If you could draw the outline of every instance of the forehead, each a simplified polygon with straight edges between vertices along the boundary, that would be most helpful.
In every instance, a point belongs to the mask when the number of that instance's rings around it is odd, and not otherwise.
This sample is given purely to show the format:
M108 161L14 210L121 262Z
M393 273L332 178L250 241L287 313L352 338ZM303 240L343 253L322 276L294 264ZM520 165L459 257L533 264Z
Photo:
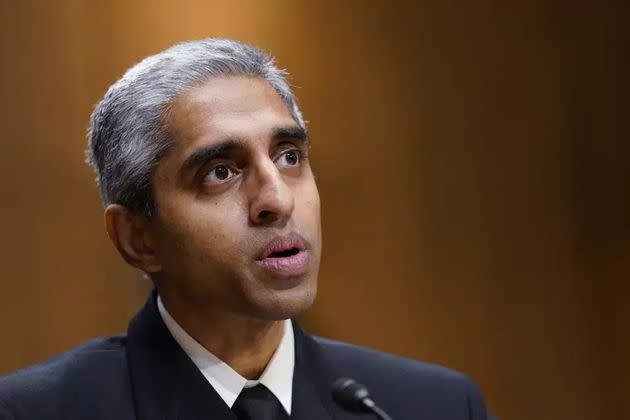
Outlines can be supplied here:
M171 152L176 155L182 155L193 148L210 144L226 137L237 138L243 141L252 141L270 135L272 129L279 125L296 125L285 104L269 83L259 77L249 76L231 76L227 77L212 78L186 92L171 103L167 119L168 128L174 143Z

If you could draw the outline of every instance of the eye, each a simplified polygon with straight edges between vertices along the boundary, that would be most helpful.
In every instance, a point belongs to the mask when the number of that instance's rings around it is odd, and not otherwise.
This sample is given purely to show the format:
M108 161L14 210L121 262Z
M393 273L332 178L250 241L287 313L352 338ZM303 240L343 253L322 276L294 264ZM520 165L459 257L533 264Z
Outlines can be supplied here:
M204 178L204 182L215 184L219 184L223 183L227 181L238 173L227 165L217 165L210 170Z
M288 150L284 152L277 158L276 163L278 167L283 168L288 168L295 167L299 165L301 156L300 151L294 149L292 150Z

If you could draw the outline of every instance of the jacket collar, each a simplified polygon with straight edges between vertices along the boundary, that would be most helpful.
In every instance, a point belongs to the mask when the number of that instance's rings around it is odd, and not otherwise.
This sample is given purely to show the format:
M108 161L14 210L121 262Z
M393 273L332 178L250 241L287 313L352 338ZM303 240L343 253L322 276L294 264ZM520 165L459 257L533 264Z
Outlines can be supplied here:
M156 302L156 292L154 291L144 306L130 322L128 330L128 360L137 418L139 420L161 419L166 420L200 418L199 413L213 413L213 418L236 420L230 409L208 383L199 370L171 336L159 315Z
M144 306L130 322L128 330L128 342L127 349L131 383L133 391L137 420L190 420L202 417L220 420L236 420L236 417L173 338L164 324L158 312L156 300L157 293L154 291ZM334 403L331 393L331 384L336 378L334 365L328 360L317 341L301 329L302 328L293 320L295 339L295 364L293 384L292 418L301 420L350 419L360 418L355 415L351 416Z

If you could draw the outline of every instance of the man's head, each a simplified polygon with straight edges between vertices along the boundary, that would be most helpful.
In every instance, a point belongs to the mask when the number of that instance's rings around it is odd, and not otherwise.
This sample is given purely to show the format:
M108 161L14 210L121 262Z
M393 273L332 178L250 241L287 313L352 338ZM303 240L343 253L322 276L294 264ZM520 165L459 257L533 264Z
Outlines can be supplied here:
M148 58L133 67L111 87L93 111L89 136L88 160L96 170L104 204L108 234L126 261L149 274L164 296L200 308L209 307L256 318L279 319L295 316L309 307L315 296L321 246L318 194L308 158L308 141L303 120L282 71L277 69L270 58L255 48L232 41L211 39L180 44Z

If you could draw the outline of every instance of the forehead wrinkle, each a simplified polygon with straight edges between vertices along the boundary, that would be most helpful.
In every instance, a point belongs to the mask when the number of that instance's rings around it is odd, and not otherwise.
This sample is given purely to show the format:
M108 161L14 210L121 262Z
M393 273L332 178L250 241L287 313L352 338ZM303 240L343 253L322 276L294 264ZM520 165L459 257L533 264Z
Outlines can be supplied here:
M248 112L269 105L279 105L286 108L286 106L278 94L268 82L261 78L256 76L229 76L213 78L193 87L181 95L179 99L187 102L191 105L203 107L211 111L218 107L224 110L229 110L235 112Z
M180 118L183 113L188 120L194 119L200 114L199 121L212 121L222 114L233 115L254 113L270 108L285 114L293 120L287 107L280 97L270 84L259 77L253 76L229 76L223 77L211 78L200 84L192 87L174 99L169 106L171 117Z
M189 90L172 101L166 113L166 124L173 143L168 154L178 162L183 162L193 149L197 149L221 142L227 138L258 142L273 136L273 130L278 127L296 126L296 123L282 100L268 83L259 78L232 77L212 79Z
M187 133L183 147L185 149L195 148L225 141L227 139L233 139L244 145L251 141L257 143L275 136L279 128L297 127L290 115L279 115L275 112L266 109L251 113L245 113L223 112L205 117L195 121L194 128L190 127L185 129Z

